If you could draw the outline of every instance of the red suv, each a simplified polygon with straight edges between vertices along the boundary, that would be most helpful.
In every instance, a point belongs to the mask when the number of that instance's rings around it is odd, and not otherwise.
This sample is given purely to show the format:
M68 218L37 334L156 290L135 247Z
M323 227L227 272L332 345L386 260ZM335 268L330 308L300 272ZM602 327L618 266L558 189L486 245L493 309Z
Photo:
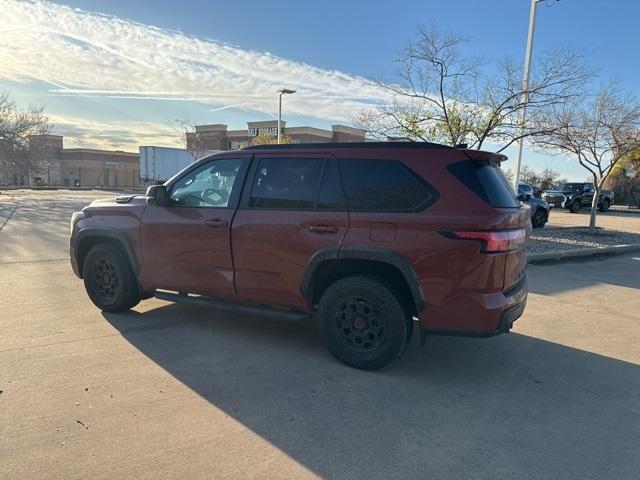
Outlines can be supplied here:
M529 220L529 209L520 202L498 166L506 157L491 153L427 143L373 143L275 145L254 147L211 155L187 167L164 184L148 188L147 196L127 196L95 202L73 215L69 254L74 272L84 283L89 297L104 312L126 311L148 297L199 304L252 314L300 319L316 318L328 349L345 364L364 369L378 369L399 356L410 338L416 320L422 340L428 335L492 336L508 331L524 310L527 294L525 245Z

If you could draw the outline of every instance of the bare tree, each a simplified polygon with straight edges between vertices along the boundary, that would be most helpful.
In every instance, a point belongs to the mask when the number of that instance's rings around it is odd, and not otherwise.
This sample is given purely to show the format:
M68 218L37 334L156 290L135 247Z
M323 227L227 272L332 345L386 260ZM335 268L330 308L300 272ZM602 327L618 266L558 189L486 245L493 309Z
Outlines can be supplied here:
M527 165L524 164L520 172L520 181L531 185L540 191L548 190L559 184L568 182L567 180L561 176L560 172L550 168L546 168L540 172L535 170ZM514 173L511 169L505 170L505 175L512 181Z
M631 204L636 202L632 190L640 188L640 150L637 150L621 159L613 169L607 178L604 187L614 190L616 200L621 203Z
M208 139L204 136L202 132L197 131L195 123L189 118L186 117L182 118L177 118L169 121L169 123L176 132L179 141L185 145L186 149L191 155L194 161L202 157L210 151Z
M577 104L559 106L549 113L546 122L555 126L550 133L536 139L538 145L552 152L570 154L589 172L595 187L595 192L591 207L591 214L589 226L590 233L595 233L598 198L604 184L612 170L620 160L634 151L640 149L640 103L636 97L623 93L617 83L611 83L599 89L595 95L586 98Z
M32 106L26 109L18 107L9 92L0 92L0 166L3 176L10 177L15 177L27 175L31 172L40 172L39 155L31 155L29 149L29 139L32 135L47 134L51 129L42 107L36 107Z
M498 151L502 151L517 140L546 133L547 126L538 121L541 113L550 108L570 101L577 97L585 82L594 74L582 65L580 55L568 49L539 55L531 75L527 102L523 100L521 65L508 58L499 63L490 73L484 71L489 65L481 59L462 56L461 47L468 39L451 33L443 33L435 27L418 27L416 40L409 43L396 60L400 66L397 79L392 82L378 82L381 86L389 91L393 99L389 104L361 110L353 121L375 137L401 136L415 140L432 141L453 145L465 143L471 148L481 149L486 142L490 141L501 145ZM520 112L526 107L528 114L526 128L521 132Z

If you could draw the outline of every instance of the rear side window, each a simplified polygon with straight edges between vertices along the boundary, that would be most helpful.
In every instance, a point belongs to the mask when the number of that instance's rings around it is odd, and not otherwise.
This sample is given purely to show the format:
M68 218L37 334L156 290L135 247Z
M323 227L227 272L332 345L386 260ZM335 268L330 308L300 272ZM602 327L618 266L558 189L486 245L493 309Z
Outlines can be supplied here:
M446 169L478 196L493 207L500 208L518 208L520 203L511 185L498 165L490 162L466 160L449 165Z
M249 199L249 207L256 208L290 210L308 210L313 209L335 211L345 211L346 203L342 190L335 160L327 160L320 158L261 158L258 164Z
M349 210L354 211L367 211L384 212L388 211L405 212L421 211L431 205L436 200L438 195L434 188L398 161L387 160L350 159L341 161L340 167Z
M325 159L315 158L261 158L259 162L250 195L249 206L256 208L285 209L314 209Z

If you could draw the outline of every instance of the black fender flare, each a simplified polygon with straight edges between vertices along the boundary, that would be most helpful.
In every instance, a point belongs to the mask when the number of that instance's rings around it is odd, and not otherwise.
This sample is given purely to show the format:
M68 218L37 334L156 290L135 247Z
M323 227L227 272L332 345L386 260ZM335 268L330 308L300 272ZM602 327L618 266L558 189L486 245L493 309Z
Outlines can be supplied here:
M115 239L122 247L130 262L132 268L135 274L138 275L140 271L140 265L133 249L130 244L129 240L123 232L117 229L108 227L88 227L80 230L77 234L75 240L76 249L74 253L76 262L81 274L81 266L78 258L79 248L83 240L90 237Z
M343 259L375 261L392 265L400 271L409 287L411 296L417 312L420 313L427 307L426 299L416 271L410 261L400 254L394 251L378 247L364 246L349 246L347 247L330 247L321 249L314 253L307 264L300 285L300 293L306 300L310 292L315 271L322 262L329 260L339 260Z

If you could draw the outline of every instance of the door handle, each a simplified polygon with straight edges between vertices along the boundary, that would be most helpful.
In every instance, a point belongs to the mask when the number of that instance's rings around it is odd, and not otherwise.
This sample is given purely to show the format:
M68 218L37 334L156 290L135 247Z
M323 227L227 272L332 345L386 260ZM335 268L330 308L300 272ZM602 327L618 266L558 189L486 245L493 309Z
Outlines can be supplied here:
M338 227L330 225L312 225L308 227L308 231L314 233L318 233L322 234L327 233L337 233L338 231Z
M220 228L228 226L228 222L224 220L217 218L213 219L211 219L205 220L204 224L213 228Z

